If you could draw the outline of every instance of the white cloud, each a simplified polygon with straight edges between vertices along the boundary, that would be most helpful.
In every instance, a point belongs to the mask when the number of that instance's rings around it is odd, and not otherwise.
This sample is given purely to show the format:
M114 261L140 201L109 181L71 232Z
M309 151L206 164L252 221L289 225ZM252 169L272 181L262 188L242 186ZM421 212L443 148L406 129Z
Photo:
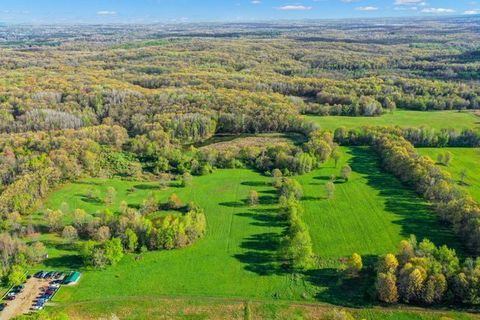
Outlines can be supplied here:
M113 16L117 15L117 12L116 11L112 11L102 10L104 11L99 11L98 10L97 15L102 16Z
M357 2L361 0L341 0L341 2L348 3Z
M470 9L472 10L467 10L463 12L463 14L468 15L473 15L480 14L480 9Z
M363 7L359 7L355 8L355 10L360 11L374 11L378 10L378 7L368 6L361 6Z
M423 2L424 4L423 0L395 0L394 4L397 5L421 5Z
M455 12L455 10L448 8L425 8L420 11L423 13L441 14L446 13L451 13Z
M252 0L251 3L254 4L261 4L261 1L259 0Z
M401 6L399 7L394 7L394 10L399 11L416 11L419 9L415 6Z
M280 7L276 8L279 10L288 11L300 11L311 10L312 8L312 7L300 5L288 5Z

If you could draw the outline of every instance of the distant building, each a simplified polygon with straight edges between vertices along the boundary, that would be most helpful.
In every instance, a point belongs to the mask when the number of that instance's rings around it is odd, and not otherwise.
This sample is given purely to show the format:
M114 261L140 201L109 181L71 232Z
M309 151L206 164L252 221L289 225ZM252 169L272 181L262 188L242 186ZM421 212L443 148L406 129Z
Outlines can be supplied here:
M81 273L79 272L72 272L63 280L63 284L68 285L73 285L77 283L78 283L79 279L80 279Z

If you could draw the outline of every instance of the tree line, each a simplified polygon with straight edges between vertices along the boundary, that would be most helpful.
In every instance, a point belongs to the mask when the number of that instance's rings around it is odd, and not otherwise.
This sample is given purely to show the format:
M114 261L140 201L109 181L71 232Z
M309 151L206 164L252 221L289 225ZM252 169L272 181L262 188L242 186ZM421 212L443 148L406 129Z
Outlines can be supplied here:
M379 134L390 134L403 137L416 147L480 147L480 132L472 129L464 129L460 131L452 129L442 129L438 130L424 126L419 128L397 127L388 126L386 127L370 127L366 126L361 128L349 129L342 127L337 128L334 133L334 138L335 142L345 145L360 145L371 144L375 136Z

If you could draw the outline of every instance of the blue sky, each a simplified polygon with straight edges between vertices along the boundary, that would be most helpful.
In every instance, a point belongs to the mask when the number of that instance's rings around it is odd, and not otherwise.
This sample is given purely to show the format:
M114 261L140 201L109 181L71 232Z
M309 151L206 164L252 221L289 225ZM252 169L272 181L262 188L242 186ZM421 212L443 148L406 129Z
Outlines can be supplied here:
M135 22L140 23L206 21L241 21L287 19L316 19L368 17L417 16L423 15L480 14L480 0L294 0L290 1L286 0L0 0L0 21L11 23L116 23L120 22L129 23Z

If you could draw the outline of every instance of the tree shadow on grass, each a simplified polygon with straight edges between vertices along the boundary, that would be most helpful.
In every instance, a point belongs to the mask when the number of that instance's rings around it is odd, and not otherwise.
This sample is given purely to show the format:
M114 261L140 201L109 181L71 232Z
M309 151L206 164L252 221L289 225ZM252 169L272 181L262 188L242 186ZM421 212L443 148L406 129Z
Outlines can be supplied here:
M277 196L278 194L277 190L262 190L257 192L260 194L269 194Z
M244 269L262 276L277 274L282 272L279 267L280 263L278 252L280 247L280 242L287 222L280 216L278 208L252 208L247 212L237 213L236 216L245 218L250 220L250 224L261 228L258 234L251 235L243 240L240 247L246 251L233 256L244 265ZM276 203L276 197L270 196L261 196L260 201L264 204ZM264 228L269 228L266 233Z
M139 184L134 186L135 189L144 190L157 190L161 187L158 186L146 184Z
M241 185L248 186L256 187L260 187L271 186L271 184L267 182L261 181L244 181L246 182L241 182Z
M244 267L244 269L260 276L281 275L287 275L293 273L301 274L306 281L319 288L318 293L314 298L320 301L327 302L339 305L356 307L364 306L374 300L369 297L374 281L373 267L377 257L364 257L365 270L359 277L343 279L337 270L332 268L325 268L314 270L304 271L292 270L286 267L284 259L281 255L281 242L289 225L279 211L279 207L270 207L250 208L250 210L236 214L236 216L243 217L250 220L250 224L262 228L259 233L251 235L244 239L240 245L244 252L233 255ZM277 200L276 196L271 196L268 201ZM312 200L318 200L315 196ZM275 228L265 230L264 228Z
M394 222L402 227L401 234L404 238L414 234L420 240L424 238L428 238L437 245L441 245L445 244L456 249L458 253L465 252L465 249L460 243L457 238L453 233L449 224L442 222L439 218L433 211L431 205L427 203L408 186L404 185L401 181L391 174L384 172L381 167L380 160L376 154L369 148L361 147L356 147L349 149L352 156L350 163L352 170L363 175L367 180L368 185L379 191L379 195L385 200L385 210L393 213L400 218Z
M307 196L303 196L302 199L302 201L317 201L322 200L327 198L325 197L321 197Z
M78 195L76 196L80 196L80 200L83 202L93 204L100 205L104 204L104 200L103 202L101 199L93 197L90 197L86 195Z
M57 269L79 269L83 267L84 265L82 259L79 255L63 255L63 256L51 258L47 258L44 262L43 264L48 268Z
M57 250L68 251L78 251L78 246L73 243L57 243L53 244L52 242L52 244Z
M363 256L364 269L358 277L344 278L335 268L326 268L304 271L289 270L285 265L280 253L281 240L284 235L287 225L286 221L280 217L278 213L272 212L265 213L259 212L246 212L237 214L238 216L247 217L255 221L251 224L259 224L264 227L282 227L283 232L266 232L252 235L245 239L241 244L241 248L247 251L243 253L234 255L244 266L245 270L256 273L260 276L279 275L285 275L293 273L297 273L302 275L306 281L319 288L319 292L315 297L317 300L338 305L352 307L361 307L374 303L374 299L373 288L375 276L374 267L377 260L376 256Z
M325 302L346 307L366 307L375 303L374 294L375 267L378 257L371 255L362 256L364 267L359 275L354 277L343 276L336 268L326 268L309 270L302 273L310 283L320 288L320 290L315 297L319 301Z
M277 204L278 202L278 200L276 196L263 195L259 197L259 204L262 205L270 205Z
M273 210L274 214L279 214L273 209L257 209L252 212L239 213L235 215L245 217L252 218L253 221L249 224L256 226L263 227L284 227L288 224L283 219L279 219L270 212L268 211Z
M181 189L184 188L184 187L180 181L173 181L168 184L168 187L173 188Z
M250 271L262 276L276 274L279 272L278 263L278 252L281 235L274 232L270 232L268 233L263 233L250 236L241 243L241 248L248 250L243 253L234 255L235 258L245 265L245 270Z
M237 201L233 201L229 202L222 202L218 204L221 206L235 208L245 207L244 206L246 205L245 202Z
M75 184L84 185L92 185L99 186L103 184L103 183L98 182L86 181L76 181Z
M331 180L331 177L329 176L319 176L317 177L312 178L315 180L327 181Z

